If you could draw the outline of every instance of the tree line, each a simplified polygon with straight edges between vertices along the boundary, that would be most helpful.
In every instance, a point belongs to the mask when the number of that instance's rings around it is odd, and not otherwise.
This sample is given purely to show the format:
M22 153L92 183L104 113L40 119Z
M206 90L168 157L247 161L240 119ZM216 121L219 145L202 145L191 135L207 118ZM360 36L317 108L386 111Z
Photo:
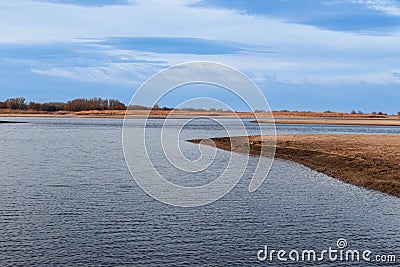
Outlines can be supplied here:
M129 108L131 110L171 110L174 108L164 107L160 107L157 103L153 107L149 107L138 105L132 105L128 107L123 103L117 99L105 99L96 97L92 98L79 98L64 102L48 102L42 103L32 102L26 102L25 97L17 97L15 98L10 98L2 102L0 100L0 109L27 110L51 112L60 111L73 111L77 112L81 111L100 110L125 110ZM198 111L221 112L225 112L227 110L211 108L207 109L199 108L181 108L178 110L191 111ZM372 112L373 115L387 115L387 113L379 112ZM350 114L365 114L361 111L357 112L354 109ZM291 112L287 110L281 110L281 112ZM323 113L330 113L333 111L326 111ZM400 119L400 112L397 113ZM255 112L264 112L258 110Z
M127 106L117 99L104 99L95 97L93 98L81 98L75 99L65 102L48 102L44 103L30 102L27 103L25 97L18 97L16 98L10 98L0 103L0 109L25 110L44 111L48 112L61 111L78 111L101 110L125 110Z
M70 111L77 112L81 111L100 110L127 110L125 109L134 110L155 110L170 111L174 109L166 106L162 107L156 104L152 107L148 107L140 105L131 105L128 107L117 99L104 99L95 97L87 99L88 98L79 98L75 99L65 102L47 102L43 103L31 102L26 102L26 99L23 97L18 97L14 98L10 98L2 102L0 100L0 109L23 110L28 110L49 112L64 111ZM177 110L188 111L196 111L223 112L227 110L211 108L207 109L199 108L181 108Z

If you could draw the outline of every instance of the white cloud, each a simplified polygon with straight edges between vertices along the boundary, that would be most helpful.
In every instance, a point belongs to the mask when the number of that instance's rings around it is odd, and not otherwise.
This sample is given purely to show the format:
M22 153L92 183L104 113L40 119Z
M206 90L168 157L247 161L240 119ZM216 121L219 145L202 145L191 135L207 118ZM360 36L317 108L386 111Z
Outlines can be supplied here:
M274 18L250 16L227 10L188 7L188 1L178 0L167 1L139 0L135 6L107 6L94 8L78 6L36 2L25 0L20 1L4 0L0 3L0 43L14 43L18 42L33 43L83 42L77 38L101 38L113 36L141 36L192 37L216 40L226 40L251 45L268 46L277 53L273 54L253 53L246 53L234 55L214 55L168 54L146 53L135 51L122 50L112 47L104 47L104 56L116 55L125 60L144 60L144 64L131 64L111 63L93 67L35 67L32 71L42 74L91 81L126 83L142 81L162 66L197 60L211 60L231 65L245 72L259 81L272 80L289 83L302 83L310 81L317 83L373 81L377 82L388 81L388 70L398 68L400 35L396 32L388 36L362 36L349 33L322 30L312 26L300 25L285 22ZM347 0L363 4L371 8L400 15L393 1ZM165 62L157 66L147 61Z
M398 2L391 0L346 0L352 3L360 4L364 5L368 8L374 10L381 11L390 15L400 16L400 6Z
M111 63L102 66L94 67L83 67L47 68L33 68L30 70L34 73L45 75L61 77L82 81L102 83L125 84L138 85L138 81L143 81L161 69L157 66L150 67L152 66L142 64L124 63Z

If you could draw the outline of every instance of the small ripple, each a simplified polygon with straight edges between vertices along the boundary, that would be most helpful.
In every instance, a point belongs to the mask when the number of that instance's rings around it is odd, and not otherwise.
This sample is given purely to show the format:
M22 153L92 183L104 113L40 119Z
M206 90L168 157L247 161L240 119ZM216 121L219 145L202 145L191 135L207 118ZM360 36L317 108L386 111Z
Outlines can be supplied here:
M54 187L58 188L56 187L64 188L68 188L73 187L72 185L62 184L50 184L46 186L50 187Z

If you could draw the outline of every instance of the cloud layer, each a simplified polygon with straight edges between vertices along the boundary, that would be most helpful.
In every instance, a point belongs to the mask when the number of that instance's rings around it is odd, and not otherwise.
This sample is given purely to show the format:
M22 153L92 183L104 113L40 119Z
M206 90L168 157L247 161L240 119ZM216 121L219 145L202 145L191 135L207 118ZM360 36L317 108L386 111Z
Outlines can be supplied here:
M187 61L202 60L216 61L230 65L244 72L257 82L271 100L271 105L277 109L359 109L372 110L380 107L374 103L387 103L381 109L396 113L400 82L399 73L400 51L398 47L400 40L400 9L398 1L386 0L345 0L327 1L303 0L253 1L230 1L214 0L192 1L175 0L169 1L142 0L133 2L128 0L78 1L70 0L3 0L0 6L0 48L0 65L4 71L0 75L0 97L10 97L19 94L29 95L36 99L102 95L117 95L128 101L135 88L151 75L166 67ZM77 89L68 89L69 84ZM89 88L98 88L96 92Z

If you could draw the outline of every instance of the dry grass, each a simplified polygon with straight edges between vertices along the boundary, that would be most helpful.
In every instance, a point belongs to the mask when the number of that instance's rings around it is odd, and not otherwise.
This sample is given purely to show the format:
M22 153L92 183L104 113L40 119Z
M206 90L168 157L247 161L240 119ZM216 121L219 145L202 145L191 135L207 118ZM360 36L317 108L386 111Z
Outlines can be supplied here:
M76 112L62 111L50 112L27 110L22 110L0 109L0 116L71 116L96 116L121 117L125 115L126 111L124 110L96 110ZM274 111L272 115L276 118L321 118L354 119L366 119L370 118L381 119L399 119L399 117L394 115L389 116L372 114L352 114L336 112L325 113L319 112L284 112ZM248 112L221 112L199 111L194 111L178 110L173 112L175 115L184 116L224 116L228 117L237 116L244 118L255 118L254 113ZM149 110L127 110L128 115L135 116L146 115L150 112L152 116L167 116L172 112L168 110L152 110L151 113ZM267 118L271 117L271 113L267 112L260 112L256 114L260 118Z

